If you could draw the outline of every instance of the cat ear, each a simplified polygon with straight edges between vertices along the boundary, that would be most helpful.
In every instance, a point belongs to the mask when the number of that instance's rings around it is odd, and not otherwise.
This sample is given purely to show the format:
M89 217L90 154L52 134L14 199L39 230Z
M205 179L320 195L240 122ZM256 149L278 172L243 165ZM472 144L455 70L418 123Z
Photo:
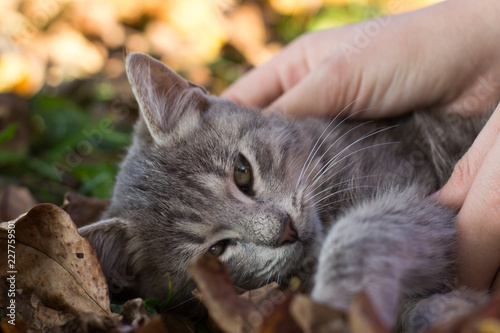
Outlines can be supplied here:
M160 62L145 54L137 53L131 53L126 60L126 71L134 93L138 102L142 115L153 138L157 143L161 143L166 137L175 127L180 119L188 113L193 117L187 121L195 122L199 119L199 115L209 107L209 96L204 89L187 81Z
M130 256L127 253L130 236L128 231L126 222L120 219L114 218L107 220L101 221L81 228L78 230L81 236L87 238L96 251L111 292L115 294L119 294L134 289L134 285L135 277L129 265L129 260Z

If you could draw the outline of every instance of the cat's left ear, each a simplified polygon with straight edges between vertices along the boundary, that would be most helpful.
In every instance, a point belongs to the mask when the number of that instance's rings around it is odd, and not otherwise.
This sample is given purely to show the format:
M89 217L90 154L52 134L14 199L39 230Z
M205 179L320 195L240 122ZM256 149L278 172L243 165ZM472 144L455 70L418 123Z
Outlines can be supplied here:
M150 133L155 141L159 143L163 142L169 134L174 130L181 119L187 124L192 124L198 121L201 113L208 109L210 101L210 97L204 89L187 81L162 63L145 54L139 53L131 53L126 60L126 71L134 93L138 102L142 114Z

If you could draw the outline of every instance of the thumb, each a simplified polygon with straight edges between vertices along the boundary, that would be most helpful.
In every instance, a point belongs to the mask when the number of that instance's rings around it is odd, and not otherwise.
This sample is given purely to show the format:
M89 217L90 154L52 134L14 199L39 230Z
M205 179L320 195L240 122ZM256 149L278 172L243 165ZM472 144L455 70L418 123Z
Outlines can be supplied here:
M443 188L439 192L437 200L448 206L459 210L462 206L480 167L483 163L486 156L491 149L496 139L500 132L500 103L468 151L459 161L456 165L450 178Z

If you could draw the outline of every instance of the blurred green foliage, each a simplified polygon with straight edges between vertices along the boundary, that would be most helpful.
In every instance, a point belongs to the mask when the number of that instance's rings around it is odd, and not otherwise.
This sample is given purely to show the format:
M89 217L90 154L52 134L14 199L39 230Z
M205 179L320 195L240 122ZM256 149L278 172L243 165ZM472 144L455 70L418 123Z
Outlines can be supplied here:
M61 204L63 195L66 191L77 191L81 194L103 198L110 197L117 168L117 163L130 143L131 124L120 123L117 114L108 113L102 118L95 117L83 106L66 97L57 97L41 93L30 99L27 125L29 132L28 147L24 150L0 150L0 173L3 184L18 183L28 187L39 201ZM0 145L14 139L19 123L13 123L0 133ZM104 107L109 107L109 100L101 99L107 93L97 89L95 99L91 103L97 103Z

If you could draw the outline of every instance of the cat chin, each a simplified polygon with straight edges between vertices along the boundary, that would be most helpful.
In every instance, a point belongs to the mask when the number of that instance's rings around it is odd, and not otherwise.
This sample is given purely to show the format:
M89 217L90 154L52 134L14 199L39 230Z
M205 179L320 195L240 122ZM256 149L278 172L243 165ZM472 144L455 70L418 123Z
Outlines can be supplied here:
M285 275L290 278L297 277L304 283L310 279L314 274L317 261L321 246L321 233L316 229L307 240L302 240L290 245L290 251L287 255L285 260L288 264L286 268L280 274Z

